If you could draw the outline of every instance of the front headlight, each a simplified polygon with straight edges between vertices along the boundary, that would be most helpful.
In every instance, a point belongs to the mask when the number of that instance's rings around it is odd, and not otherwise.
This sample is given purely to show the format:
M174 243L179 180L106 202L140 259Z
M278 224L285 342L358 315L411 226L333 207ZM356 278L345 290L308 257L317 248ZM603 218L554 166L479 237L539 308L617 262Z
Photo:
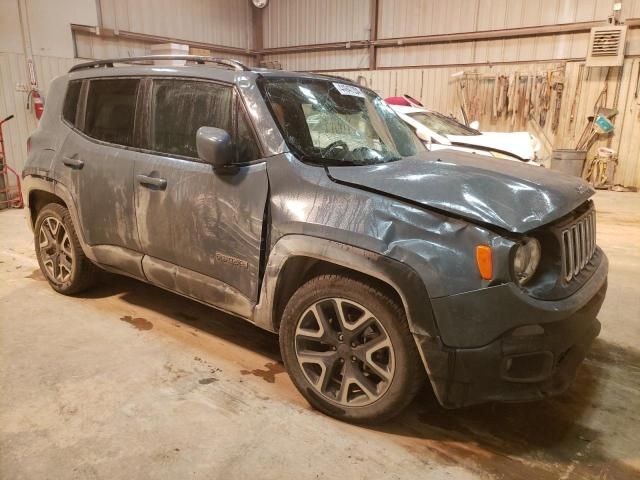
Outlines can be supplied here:
M513 263L514 273L517 280L520 285L526 284L534 275L539 265L541 257L541 248L540 243L537 239L530 237L526 237L518 246L515 253Z

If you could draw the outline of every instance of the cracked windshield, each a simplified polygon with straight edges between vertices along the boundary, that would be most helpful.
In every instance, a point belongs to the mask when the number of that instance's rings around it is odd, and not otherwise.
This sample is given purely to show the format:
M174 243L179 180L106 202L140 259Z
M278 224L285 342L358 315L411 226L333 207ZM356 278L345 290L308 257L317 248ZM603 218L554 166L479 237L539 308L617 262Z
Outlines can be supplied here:
M335 80L325 80L298 78L275 79L262 77L261 88L276 121L290 149L304 162L327 166L356 165L369 165L393 161L425 151L424 147L415 135L381 98L369 90Z

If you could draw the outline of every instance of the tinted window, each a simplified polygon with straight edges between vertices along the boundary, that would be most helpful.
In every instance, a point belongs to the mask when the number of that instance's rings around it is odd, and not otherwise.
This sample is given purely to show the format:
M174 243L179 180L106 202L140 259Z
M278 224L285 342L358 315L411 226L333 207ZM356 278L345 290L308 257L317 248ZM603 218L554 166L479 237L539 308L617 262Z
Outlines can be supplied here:
M139 80L135 79L99 79L101 80L90 80L86 109L84 128L86 134L97 139L112 143L128 146L133 146L133 137L135 109Z
M77 80L69 82L63 108L63 115L64 119L74 126L76 125L76 115L82 82L82 81Z
M260 158L260 153L253 133L243 108L239 106L237 110L238 114L237 118L236 143L237 163L251 162Z
M217 127L231 133L231 105L232 91L230 87L218 85L210 82L174 80L153 80L153 96L151 120L151 148L155 151L175 155L197 158L196 137L197 130L203 126Z

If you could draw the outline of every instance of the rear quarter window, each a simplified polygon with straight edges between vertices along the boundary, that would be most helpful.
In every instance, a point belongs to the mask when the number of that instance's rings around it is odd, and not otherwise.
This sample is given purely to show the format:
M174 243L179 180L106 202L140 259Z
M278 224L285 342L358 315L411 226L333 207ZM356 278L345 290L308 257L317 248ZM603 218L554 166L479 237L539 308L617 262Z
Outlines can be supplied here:
M79 79L69 82L63 106L63 118L70 124L77 127L77 119L78 105L82 83Z

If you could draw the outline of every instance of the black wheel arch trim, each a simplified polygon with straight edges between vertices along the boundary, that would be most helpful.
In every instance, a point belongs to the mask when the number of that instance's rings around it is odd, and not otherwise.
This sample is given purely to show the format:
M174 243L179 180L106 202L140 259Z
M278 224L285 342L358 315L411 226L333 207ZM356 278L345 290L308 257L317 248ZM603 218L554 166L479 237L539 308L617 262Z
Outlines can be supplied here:
M45 177L30 175L25 175L22 183L23 197L26 200L30 226L33 231L36 219L32 217L32 212L30 202L30 197L33 192L40 191L48 193L61 199L70 214L76 234L84 254L93 262L98 262L91 248L86 242L82 226L79 221L78 213L72 195L66 187L55 180Z
M415 334L437 337L439 336L430 301L425 285L413 268L396 260L372 251L322 238L305 235L291 234L280 238L271 250L266 266L258 303L254 308L253 321L259 327L276 332L278 323L276 316L276 297L284 279L281 275L287 262L293 258L304 257L312 258L376 278L386 284L397 293L403 304L411 332Z

